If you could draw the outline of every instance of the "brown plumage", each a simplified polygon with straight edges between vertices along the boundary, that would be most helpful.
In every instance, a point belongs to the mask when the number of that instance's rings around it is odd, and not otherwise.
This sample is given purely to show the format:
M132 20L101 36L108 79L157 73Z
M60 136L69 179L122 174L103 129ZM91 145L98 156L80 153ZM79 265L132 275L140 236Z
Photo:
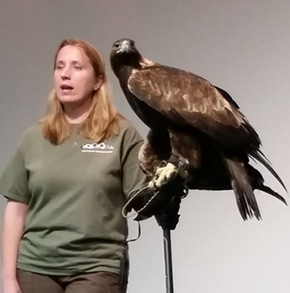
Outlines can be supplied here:
M221 190L234 189L239 210L243 219L254 216L259 220L261 217L258 205L253 190L258 189L262 190L285 202L284 198L270 188L264 185L263 177L256 169L249 164L249 156L257 160L269 170L286 190L285 186L266 158L260 150L261 142L257 133L239 109L238 105L226 91L213 85L205 79L190 72L156 63L141 56L133 41L128 39L124 39L114 42L111 53L111 66L130 105L137 115L151 129L139 154L140 163L144 171L152 177L156 169L163 161L189 164L189 176L185 184L191 189Z

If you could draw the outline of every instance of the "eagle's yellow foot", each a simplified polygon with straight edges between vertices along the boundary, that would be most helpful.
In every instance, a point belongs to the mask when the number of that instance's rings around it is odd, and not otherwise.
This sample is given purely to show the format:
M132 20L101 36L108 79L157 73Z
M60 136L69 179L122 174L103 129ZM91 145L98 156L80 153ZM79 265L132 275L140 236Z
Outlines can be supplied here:
M163 162L160 167L156 168L155 174L152 180L149 182L148 187L152 188L156 190L157 188L157 190L162 186L168 182L173 178L174 178L178 175L179 176L183 179L185 180L188 176L188 165L185 163L179 162L178 166L173 165L175 164Z
M178 171L177 167L172 164L173 163L168 163L165 167L161 167L156 170L155 176L156 178L154 183L155 183L156 188L159 188L166 183L172 178L176 177Z
M178 170L176 166L171 163L167 163L166 165L162 164L162 166L156 169L155 174L152 180L149 184L149 187L151 187L155 189L159 189L162 185L166 184L170 179L176 177Z

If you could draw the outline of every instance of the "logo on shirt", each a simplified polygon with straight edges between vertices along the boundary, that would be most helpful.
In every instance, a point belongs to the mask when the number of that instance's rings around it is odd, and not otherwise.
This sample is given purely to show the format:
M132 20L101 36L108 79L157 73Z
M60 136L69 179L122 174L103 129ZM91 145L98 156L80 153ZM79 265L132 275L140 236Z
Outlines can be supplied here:
M86 144L81 147L82 151L83 152L87 152L104 153L112 153L114 149L114 147L106 144L102 142L103 143L90 143Z

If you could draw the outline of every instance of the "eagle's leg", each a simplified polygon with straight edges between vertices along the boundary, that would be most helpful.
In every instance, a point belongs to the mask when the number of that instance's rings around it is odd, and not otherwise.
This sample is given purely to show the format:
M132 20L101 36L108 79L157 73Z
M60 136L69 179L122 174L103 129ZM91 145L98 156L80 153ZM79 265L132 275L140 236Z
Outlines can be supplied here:
M147 174L150 179L153 179L154 175L155 175L156 169L164 164L164 160L159 159L157 155L153 151L151 146L147 139L146 138L144 143L141 147L139 151L138 157L140 164L140 166L144 173Z
M171 148L170 139L169 135L168 130L161 127L157 129L150 129L146 138L143 145L141 146L138 157L139 159L140 165L143 171L147 174L150 179L154 178L156 171L159 167L163 167L166 165L171 154Z
M169 136L171 148L171 152L170 156L167 161L167 166L162 166L156 170L156 177L155 184L157 188L170 180L178 175L184 180L186 180L189 174L189 169L197 168L200 164L200 147L199 142L194 136L190 136L182 131L178 131L169 130Z
M188 170L189 164L188 160L184 156L177 152L176 152L174 146L172 149L172 142L175 142L173 138L173 134L166 129L160 128L150 130L144 143L141 147L139 153L139 157L140 165L143 171L147 174L151 181L149 185L155 189L158 189L169 181L178 176L185 180L188 175Z
M184 174L186 164L181 163L181 161L169 162L169 160L164 159L160 159L153 150L147 138L144 143L141 147L138 156L142 170L147 174L150 179L149 187L156 189L158 189L172 178L176 177L179 172ZM185 174L181 175L185 177Z

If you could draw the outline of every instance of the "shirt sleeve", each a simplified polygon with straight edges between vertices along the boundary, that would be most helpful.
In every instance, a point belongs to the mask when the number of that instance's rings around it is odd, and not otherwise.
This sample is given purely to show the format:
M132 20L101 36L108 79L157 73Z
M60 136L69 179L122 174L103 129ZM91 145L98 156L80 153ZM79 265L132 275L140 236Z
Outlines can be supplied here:
M23 155L18 147L18 149L14 155L9 161L0 179L0 192L4 197L25 203L29 203L30 195L28 188L28 176L24 161Z
M122 155L122 159L123 191L127 200L131 198L134 194L142 188L148 183L148 179L142 170L139 163L138 154L139 150L143 143L143 139L134 127L132 126L125 131L123 141Z

